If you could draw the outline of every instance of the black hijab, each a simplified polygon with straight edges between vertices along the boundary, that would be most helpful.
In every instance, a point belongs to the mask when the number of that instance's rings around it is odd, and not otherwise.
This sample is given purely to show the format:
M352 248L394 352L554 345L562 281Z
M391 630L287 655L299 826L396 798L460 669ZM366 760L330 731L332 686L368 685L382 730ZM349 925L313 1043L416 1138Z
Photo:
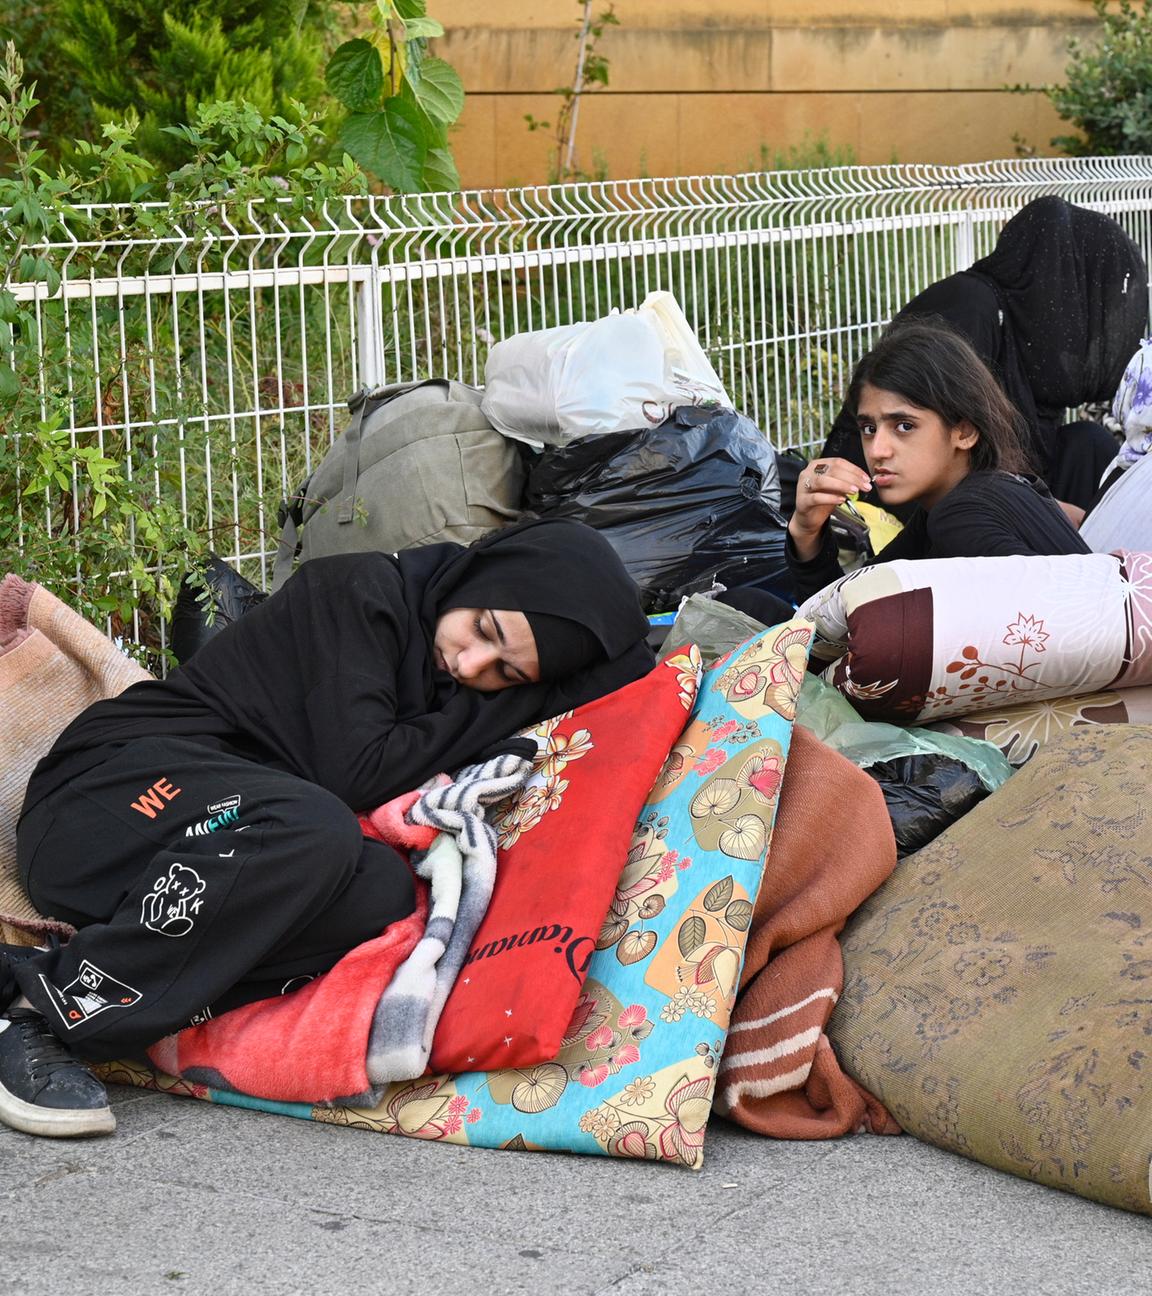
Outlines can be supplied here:
M566 518L527 521L492 533L467 548L449 542L400 552L397 556L411 633L398 673L399 694L411 712L440 710L459 693L475 697L475 723L489 731L492 742L533 719L542 719L613 691L646 673L655 662L645 640L649 626L641 608L638 590L609 541L592 528ZM573 626L567 645L560 646L564 627L550 627L557 639L550 655L553 666L563 661L580 666L561 678L485 694L464 688L435 667L433 642L438 616L456 607L498 608L564 620ZM507 725L502 714L524 717Z
M536 636L542 679L553 683L599 660L616 658L648 629L633 585L613 547L600 533L582 523L561 519L529 522L494 533L466 552L468 566L448 572L451 588L441 595L437 584L437 614L460 607L514 610L525 613Z
M1147 272L1139 247L1112 217L1068 203L1054 195L1032 200L1004 226L993 252L975 263L968 272L990 284L999 297L1006 331L1011 334L1019 371L1031 392L1041 419L1088 402L1112 400L1127 362L1140 343L1148 313Z

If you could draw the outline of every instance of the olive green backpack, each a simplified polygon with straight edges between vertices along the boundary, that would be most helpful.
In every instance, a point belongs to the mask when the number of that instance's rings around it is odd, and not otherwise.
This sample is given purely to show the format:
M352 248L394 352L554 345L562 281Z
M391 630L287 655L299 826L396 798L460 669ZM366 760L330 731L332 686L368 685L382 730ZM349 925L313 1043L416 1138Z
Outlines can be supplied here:
M494 429L480 410L481 390L451 380L435 380L360 390L348 400L352 419L317 468L280 508L281 535L273 571L272 590L278 589L290 575L296 556L302 561L330 554L370 550L390 552L446 540L465 544L520 517L525 472L517 448Z

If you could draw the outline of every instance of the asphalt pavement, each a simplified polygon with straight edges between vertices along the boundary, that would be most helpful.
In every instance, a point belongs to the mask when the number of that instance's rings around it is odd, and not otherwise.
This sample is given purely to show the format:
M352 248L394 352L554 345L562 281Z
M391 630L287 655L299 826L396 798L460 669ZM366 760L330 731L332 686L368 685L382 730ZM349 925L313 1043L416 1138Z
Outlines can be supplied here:
M554 1292L573 1296L718 1296L746 1292L866 1296L1065 1296L1152 1292L1152 1221L992 1171L908 1138L861 1136L816 1144L767 1141L714 1118L701 1172L654 1164L437 1145L113 1086L119 1129L110 1139L42 1141L0 1128L0 1292L3 1296L196 1294L200 1296L385 1293L451 1296Z

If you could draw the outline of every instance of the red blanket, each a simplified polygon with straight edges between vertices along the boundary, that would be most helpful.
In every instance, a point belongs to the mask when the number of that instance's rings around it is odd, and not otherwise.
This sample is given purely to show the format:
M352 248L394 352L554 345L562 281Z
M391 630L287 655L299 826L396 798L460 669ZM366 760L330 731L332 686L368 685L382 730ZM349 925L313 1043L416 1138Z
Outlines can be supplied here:
M878 1133L901 1132L882 1104L844 1074L824 1031L843 984L843 961L837 937L850 913L886 879L896 864L895 839L879 785L870 777L798 724L794 731L764 880L756 903L738 999L718 1080L715 1109L756 1132L782 1139L832 1138L861 1128Z
M380 936L352 950L328 972L286 996L249 1004L162 1040L148 1050L149 1059L160 1070L231 1091L284 1102L332 1101L367 1094L371 1088L365 1067L369 1032L381 993L421 939L427 916L427 885L417 879L417 908L411 916L386 928ZM366 834L403 849L428 848L435 830L404 823L403 815L421 793L412 791L360 820Z

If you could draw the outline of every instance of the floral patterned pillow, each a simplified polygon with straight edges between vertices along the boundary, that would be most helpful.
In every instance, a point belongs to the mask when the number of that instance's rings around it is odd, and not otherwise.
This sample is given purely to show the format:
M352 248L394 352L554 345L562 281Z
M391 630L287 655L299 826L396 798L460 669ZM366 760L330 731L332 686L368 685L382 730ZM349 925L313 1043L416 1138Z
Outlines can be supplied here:
M812 656L832 662L822 675L851 701L863 718L900 724L923 723L1027 702L1152 684L1152 554L1125 553L1046 556L1027 555L890 562L854 572L812 597L800 610L816 622L817 640Z
M811 623L798 619L761 633L703 676L689 723L675 744L642 811L580 996L557 1056L540 1064L503 1070L432 1076L391 1085L375 1108L286 1105L246 1099L119 1065L105 1077L348 1126L430 1140L517 1150L559 1150L702 1166L705 1131L755 902L768 849L812 632Z
M925 727L943 733L986 740L996 746L1011 764L1018 767L1030 760L1042 746L1060 734L1084 726L1115 724L1147 724L1152 722L1152 684L1137 687L1028 702L938 722Z
M846 1072L882 1102L904 1129L920 1138L1002 1170L1120 1207L1152 1214L1148 1171L1152 1153L1152 1093L1148 1061L1152 1022L1150 934L1152 930L1152 820L1146 809L1152 770L1152 727L1120 724L1077 728L1050 741L1020 772L928 846L901 862L888 881L853 915L842 934L846 980L827 1033Z

